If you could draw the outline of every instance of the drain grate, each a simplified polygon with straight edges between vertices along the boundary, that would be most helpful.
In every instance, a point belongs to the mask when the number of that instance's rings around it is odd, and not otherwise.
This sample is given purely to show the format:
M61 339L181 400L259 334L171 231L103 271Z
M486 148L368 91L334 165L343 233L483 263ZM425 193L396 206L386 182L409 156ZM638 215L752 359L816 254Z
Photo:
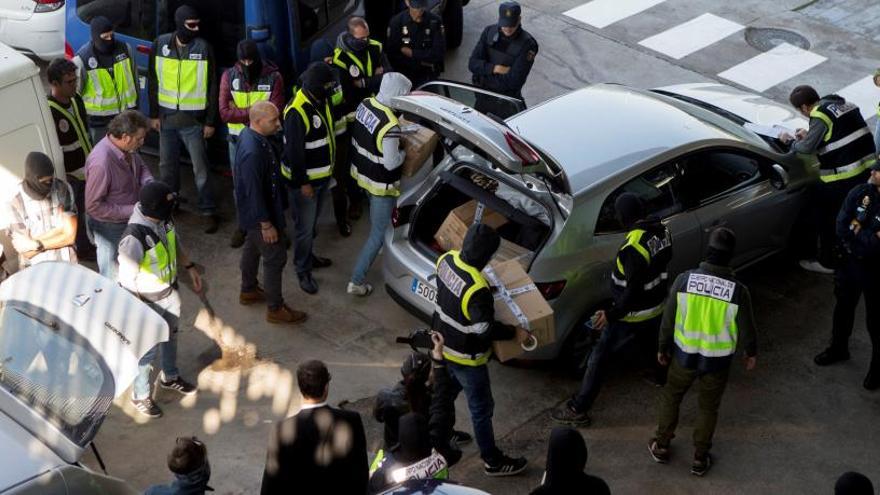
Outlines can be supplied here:
M749 27L745 29L744 35L746 42L751 46L761 51L768 51L783 43L787 43L806 50L810 48L810 42L803 36L795 32L787 30L774 28L759 28Z

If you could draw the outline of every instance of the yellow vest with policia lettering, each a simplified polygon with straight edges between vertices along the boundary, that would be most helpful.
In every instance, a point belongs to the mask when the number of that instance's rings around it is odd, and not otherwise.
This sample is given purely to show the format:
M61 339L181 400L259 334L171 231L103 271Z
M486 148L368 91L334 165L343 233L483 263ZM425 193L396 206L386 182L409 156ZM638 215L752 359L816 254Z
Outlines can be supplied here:
M822 99L810 113L810 117L822 121L827 128L817 153L820 164L820 179L826 183L847 179L866 174L866 170L876 162L876 152L873 136L857 106L838 97L827 97Z
M302 119L305 126L305 137L304 148L305 164L294 164L297 166L305 168L308 180L313 181L330 177L332 174L335 157L335 129L332 112L329 103L325 101L323 111L316 108L306 95L303 90L299 90L291 102L283 111L285 121L291 111L296 111ZM292 165L283 161L281 168L282 175L289 180L293 180Z
M470 366L479 366L487 363L491 355L491 346L488 340L469 338L469 335L481 337L490 330L491 321L474 321L469 310L469 304L474 294L480 290L489 290L489 285L479 270L463 261L458 250L451 250L440 257L437 263L437 297L433 319L433 328L444 336L444 348L443 353L446 360L459 364Z
M157 39L156 46L159 52L155 54L155 71L154 76L157 80L158 88L158 103L160 107L170 110L195 111L203 111L208 107L209 78L209 71L214 69L209 66L209 47L203 39L197 38L184 47L177 47L173 32L161 36Z
M355 113L355 117L351 127L352 140L351 167L351 175L363 189L375 196L388 196L397 197L400 193L401 167L389 171L384 165L383 160L384 156L383 141L389 130L399 125L398 120L389 107L382 104L374 98L368 98L359 105Z
M88 43L77 55L83 62L85 73L81 95L89 116L96 117L107 117L114 116L127 109L135 108L137 104L137 87L134 69L134 62L129 51L128 45L121 43L116 43L112 55L113 63L111 67L102 66L98 57L95 53L93 43Z
M169 296L177 286L177 247L176 234L172 223L165 224L166 232L166 238L164 242L157 233L145 225L129 223L123 233L122 238L132 235L141 243L144 253L139 265L139 271L135 278L136 295L143 299L150 301L157 301Z

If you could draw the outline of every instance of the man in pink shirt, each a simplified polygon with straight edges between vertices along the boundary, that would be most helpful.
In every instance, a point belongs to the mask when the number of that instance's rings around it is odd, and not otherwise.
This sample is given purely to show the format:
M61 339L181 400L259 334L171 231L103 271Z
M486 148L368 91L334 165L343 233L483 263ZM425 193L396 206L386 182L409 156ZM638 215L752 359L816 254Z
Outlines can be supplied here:
M96 144L86 160L85 171L86 178L85 199L88 226L96 244L98 268L101 274L115 281L117 274L117 249L119 241L131 215L142 186L154 179L138 153L144 141L150 122L137 110L125 110L110 121L106 137Z

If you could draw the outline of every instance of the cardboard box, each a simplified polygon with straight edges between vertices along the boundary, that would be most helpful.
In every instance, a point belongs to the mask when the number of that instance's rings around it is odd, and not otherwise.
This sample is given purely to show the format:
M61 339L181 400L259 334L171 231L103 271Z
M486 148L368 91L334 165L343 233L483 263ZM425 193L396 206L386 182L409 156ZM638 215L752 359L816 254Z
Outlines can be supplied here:
M517 326L517 336L510 341L493 341L493 351L501 362L516 358L525 353L521 343L531 336L536 338L538 348L553 343L555 339L555 324L553 310L534 285L531 279L520 264L515 260L498 263L494 263L484 270L484 275L491 285L498 287L495 291L495 318L503 323ZM516 314L526 321L526 326Z
M452 210L447 216L443 223L435 234L435 238L442 250L447 251L453 249L461 249L464 238L468 228L474 223L478 204L476 200L472 200ZM480 222L493 228L497 229L509 221L504 216L486 207L482 208Z
M427 160L431 158L439 141L439 134L428 128L401 119L400 122L401 129L405 132L411 129L415 129L414 133L405 133L402 138L403 146L406 157L402 167L402 175L406 177L412 177L418 172Z

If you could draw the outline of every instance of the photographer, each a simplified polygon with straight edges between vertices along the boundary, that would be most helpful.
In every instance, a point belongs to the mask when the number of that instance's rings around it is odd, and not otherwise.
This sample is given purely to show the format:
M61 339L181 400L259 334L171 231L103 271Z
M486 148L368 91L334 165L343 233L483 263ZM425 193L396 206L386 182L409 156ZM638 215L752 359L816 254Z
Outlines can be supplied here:
M471 436L465 432L453 430L454 420L454 402L448 398L452 397L451 382L442 354L444 339L438 332L417 331L408 340L414 348L425 348L429 345L433 347L431 355L415 351L407 358L401 367L402 379L392 387L383 389L378 394L373 414L377 421L384 423L384 450L389 450L399 444L399 421L402 416L411 412L419 414L428 419L431 445L446 458L449 465L455 464L461 457L459 446L472 440Z

